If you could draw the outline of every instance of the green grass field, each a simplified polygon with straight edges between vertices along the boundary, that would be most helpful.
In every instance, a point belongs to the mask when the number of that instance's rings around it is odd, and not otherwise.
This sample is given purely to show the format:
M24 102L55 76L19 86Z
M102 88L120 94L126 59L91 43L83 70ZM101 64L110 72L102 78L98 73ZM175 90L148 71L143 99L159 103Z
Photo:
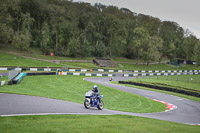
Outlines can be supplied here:
M161 63L163 64L150 64L149 66L141 64L129 64L121 63L122 67L121 69L128 70L199 70L200 68L200 67L198 67L194 65L182 65L182 66L177 68L177 67L167 64Z
M101 68L93 63L76 62L62 62L60 63L64 64L69 68L81 68L90 69Z
M176 123L146 118L130 116L118 115L105 116L77 115L52 115L50 116L20 116L14 117L0 117L0 122L1 120L0 126L1 132L6 133L14 132L15 133L25 133L29 132L46 133L65 133L63 132L72 133L127 133L147 133L145 132L152 133L199 133L200 129L200 126L195 126Z
M170 86L175 88L179 88L179 87L191 89L195 90L200 91L200 75L182 75L178 76L161 76L153 77L139 78L135 78L127 81L142 82L140 83L151 84L158 84L160 86L166 86L164 85ZM127 86L135 88L144 89L154 91L165 93L172 95L174 95L185 98L200 102L200 98L195 97L181 94L167 91L165 91L154 89L139 86L131 85L124 85ZM119 83L117 82L111 82L117 84ZM178 79L178 81L175 80ZM192 81L191 79L192 77Z
M116 67L113 68L109 67L100 67L92 63L74 62L63 62L61 61L61 64L52 63L44 61L37 60L28 58L24 58L16 55L23 55L36 58L39 59L56 60L92 60L92 58L77 58L53 56L48 56L50 55L45 56L41 54L42 53L36 50L32 50L32 52L23 52L19 54L19 52L7 52L13 54L6 54L4 49L4 53L0 51L0 57L1 63L0 61L0 66L11 66L30 67L48 67L46 66L53 67L60 67L77 68L92 69L92 68L111 69L130 70L199 70L200 68L200 67L199 67L192 65L182 65L182 66L178 68L171 65L162 63L163 64L151 64L148 66L144 64L138 64L118 63ZM129 62L133 61L134 63L134 60L128 59L124 59L124 60ZM116 59L112 61L118 61L118 59ZM123 59L119 59L120 61Z
M0 76L0 81L6 80L7 82L8 78L7 76L2 76L1 78Z
M195 133L199 132L200 126L195 126L176 123L146 118L130 116L118 115L105 116L77 115L51 115L49 116L27 116L5 117L0 117L0 128L3 133L10 132L20 133L33 132L47 132L45 133L70 132L72 133L77 132L88 132L86 133L95 132L147 132L154 133L159 132L166 133L170 132L175 133L186 133L190 132ZM0 87L0 92L23 94L40 96L72 101L74 102L83 103L84 97L85 92L91 89L94 83L87 82L83 80L84 76L47 76L36 76L32 77L28 76L23 79L21 83L17 85ZM104 96L103 100L106 108L117 110L127 111L134 112L155 112L165 110L165 105L158 103L148 99L117 90L99 85L100 91ZM5 79L8 77L4 77L0 79ZM51 84L47 83L51 82Z
M191 65L182 65L182 66L178 68L168 64L152 64L148 66L147 65L139 64L133 64L121 63L116 65L118 66L111 68L113 67L100 67L92 63L73 62L60 62L70 68L80 68L91 69L95 68L106 69L110 69L127 70L199 70L200 68L200 67L195 66Z
M21 83L17 85L6 85L0 88L0 92L11 93L22 94L38 96L46 97L64 100L75 102L83 104L84 100L84 96L87 91L91 90L94 84L83 80L84 76L62 76L54 75L52 76L27 76L23 79ZM105 105L105 108L116 110L131 112L141 112L145 113L150 112L158 112L166 110L166 105L162 104L146 98L125 92L111 88L106 87L101 85L98 85L100 92L104 96L103 100Z
M140 60L138 61L137 59L131 59L120 57L116 57L112 59L113 61L120 62L124 62L137 63L137 60L138 62L139 63L144 63L144 61ZM163 58L162 58L161 62L165 61L169 61L169 59ZM150 63L154 62L150 60L149 63ZM158 62L158 61L157 60L157 62ZM145 61L145 63L146 63L146 62Z
M0 132L16 132L14 133L39 132L54 133L61 132L107 132L147 132L154 133L159 132L166 133L170 132L175 133L189 133L187 132L196 133L200 131L200 126L194 126L146 118L129 116L119 115L106 116L76 115L53 115L49 116L29 116L7 117L0 117ZM7 85L0 87L0 92L30 95L46 97L70 101L83 104L84 98L84 94L89 90L91 90L94 84L83 80L84 76L26 76L20 84L11 86ZM130 112L143 113L158 112L166 110L166 105L156 102L146 98L100 85L99 84L100 93L104 95L103 100L106 108L110 109ZM92 63L70 62L60 62L65 65L56 64L37 60L23 58L15 55L22 55L29 56L40 59L57 60L92 60L92 58L72 58L44 55L36 49L31 50L31 51L19 53L19 51L13 52L13 50L7 54L0 52L0 66L9 66L32 67L61 67L66 66L70 68L84 68L88 69L95 68L100 68ZM149 79L142 79L142 82L155 82L164 83L186 87L200 90L199 74L191 80L191 75L186 75L189 77L183 76L179 76L176 82L176 76L168 76L167 79L163 76L154 77ZM133 64L122 63L117 65L117 67L111 68L103 68L106 69L135 70L191 70L200 69L199 67L188 65L177 68L167 64L148 65L150 66ZM127 85L136 88L151 90L178 96L186 98L200 102L200 98L193 97L175 93L135 86ZM116 59L113 61L117 61L134 62L134 60L124 59ZM0 77L0 81L7 80L7 77Z
M65 65L69 68L77 68L92 69L116 69L114 70L119 69L121 68L117 66L118 67L112 67L114 68L110 67L100 67L96 65L93 63L78 62L60 62Z
M157 76L152 77L140 78L135 78L128 81L133 81L138 82L154 84L157 85L155 84L162 85L168 85L176 87L182 87L186 88L200 91L200 75L181 75L177 76L161 76L155 77Z
M0 66L12 66L27 67L48 67L46 66L53 67L62 67L63 65L52 63L44 61L37 60L26 58L21 57L9 54L7 54L0 52Z
M77 57L75 58L71 57L67 57L57 56L53 55L55 56L50 56L50 54L46 54L44 57L44 53L38 48L31 48L27 51L21 51L17 49L8 47L6 48L2 48L0 51L1 52L11 54L16 56L17 55L26 56L40 59L53 60L90 60L94 59L90 57L91 58L85 57Z

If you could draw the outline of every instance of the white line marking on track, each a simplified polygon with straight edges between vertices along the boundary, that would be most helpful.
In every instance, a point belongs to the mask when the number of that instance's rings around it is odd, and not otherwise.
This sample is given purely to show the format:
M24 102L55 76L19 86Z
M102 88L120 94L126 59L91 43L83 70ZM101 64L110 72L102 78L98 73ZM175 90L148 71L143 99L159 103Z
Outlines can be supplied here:
M105 114L91 113L35 113L31 114L14 114L4 115L0 115L2 117L17 116L24 116L39 115L115 115L113 114Z
M196 126L200 126L200 123L194 123L196 124L190 123L186 123L184 124Z

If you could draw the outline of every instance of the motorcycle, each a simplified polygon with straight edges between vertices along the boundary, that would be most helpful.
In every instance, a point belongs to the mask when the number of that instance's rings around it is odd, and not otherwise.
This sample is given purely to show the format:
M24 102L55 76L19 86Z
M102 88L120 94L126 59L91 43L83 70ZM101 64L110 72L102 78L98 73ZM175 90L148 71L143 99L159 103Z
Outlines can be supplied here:
M96 107L100 110L102 110L104 108L104 104L102 100L101 100L103 97L103 95L96 96L92 90L88 91L85 95L85 98L84 105L86 109L89 109L91 107Z

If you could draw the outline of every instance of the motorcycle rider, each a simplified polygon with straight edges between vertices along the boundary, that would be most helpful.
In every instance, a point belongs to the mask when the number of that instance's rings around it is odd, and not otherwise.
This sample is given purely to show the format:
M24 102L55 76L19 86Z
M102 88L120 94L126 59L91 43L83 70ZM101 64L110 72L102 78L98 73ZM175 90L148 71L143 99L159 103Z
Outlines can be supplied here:
M94 92L94 96L98 99L100 98L98 97L100 94L98 88L98 86L96 85L94 85L92 91Z
M94 85L92 91L93 91L95 95L101 95L99 93L98 86L96 85Z

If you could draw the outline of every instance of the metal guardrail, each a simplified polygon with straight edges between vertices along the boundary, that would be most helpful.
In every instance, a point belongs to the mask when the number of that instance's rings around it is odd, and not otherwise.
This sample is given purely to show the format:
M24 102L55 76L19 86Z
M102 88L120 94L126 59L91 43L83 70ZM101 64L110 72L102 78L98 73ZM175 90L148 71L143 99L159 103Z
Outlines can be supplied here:
M165 76L180 75L200 75L200 72L184 72L182 73L142 73L128 74L123 74L123 77L130 77L145 76Z
M117 70L99 69L69 69L63 68L65 69L59 68L14 68L10 67L6 68L7 67L0 67L0 70L5 70L22 71L36 71L53 72L57 72L57 75L75 75L92 76L97 76L102 77L100 76L114 77L117 75L115 74L109 74L101 73L103 74L93 73L86 73L89 72L107 72L114 73L116 72L121 73L126 72L130 72L132 73L123 74L123 77L129 77L146 76L161 76L166 75L164 76L175 75L192 75L196 74L196 75L200 74L200 70L133 70L129 71L125 70ZM72 73L74 72L85 72L83 73Z
M57 75L70 75L83 76L91 76L104 77L102 76L109 77L114 77L117 75L115 74L103 74L89 73L76 73L62 72L58 72Z
M0 67L0 70L7 71L11 70L26 71L47 71L45 72L54 71L58 71L79 72L94 72L92 71L99 72L116 72L121 73L125 72L138 73L175 73L192 72L200 72L200 70L119 70L109 69L111 70L107 69L71 69L55 68L17 68L7 67L9 68L4 67Z

